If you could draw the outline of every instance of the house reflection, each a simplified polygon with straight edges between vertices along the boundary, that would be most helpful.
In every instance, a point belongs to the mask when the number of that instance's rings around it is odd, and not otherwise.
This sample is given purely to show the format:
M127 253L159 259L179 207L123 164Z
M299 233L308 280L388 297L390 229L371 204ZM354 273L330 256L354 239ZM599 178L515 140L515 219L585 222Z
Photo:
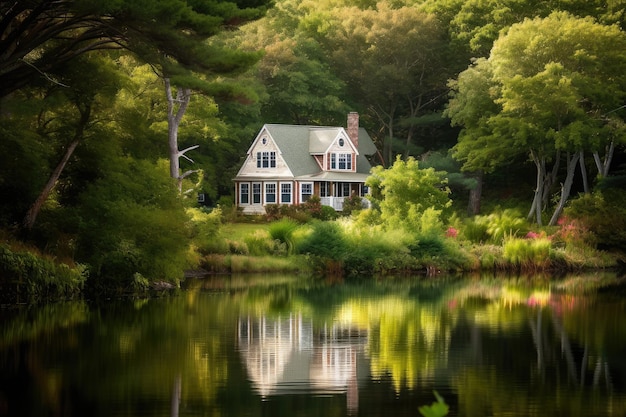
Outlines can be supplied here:
M369 365L364 353L367 342L367 331L341 323L332 323L316 330L310 320L306 320L298 313L285 318L269 319L264 316L257 318L248 317L240 318L238 325L238 341L240 353L245 363L249 377L257 393L263 397L278 395L303 393L324 394L346 394L348 411L353 414L358 408L358 390L359 380L366 380L369 376Z

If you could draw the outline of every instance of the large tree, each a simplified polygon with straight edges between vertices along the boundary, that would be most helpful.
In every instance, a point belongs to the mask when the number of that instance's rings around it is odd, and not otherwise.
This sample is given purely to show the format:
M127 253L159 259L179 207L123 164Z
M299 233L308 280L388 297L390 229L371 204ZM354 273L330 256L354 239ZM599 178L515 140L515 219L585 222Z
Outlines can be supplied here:
M453 120L460 122L464 129L456 149L468 167L487 169L503 161L502 156L526 152L534 163L537 171L536 187L531 213L538 223L542 222L542 210L548 202L547 198L560 173L560 163L564 161L566 166L566 177L561 181L560 200L549 223L554 224L569 195L575 170L583 151L598 153L617 139L623 140L624 136L621 107L626 97L626 36L618 27L601 25L589 18L581 19L563 12L557 12L544 19L527 20L514 26L495 43L489 58L459 76L458 88L448 111Z
M251 0L246 2L187 0L132 0L106 1L74 0L63 1L41 0L0 1L0 98L33 82L42 81L54 83L58 82L52 73L55 68L87 52L100 49L126 48L147 62L166 63L170 66L177 64L189 68L218 72L229 70L234 63L225 61L220 49L208 45L203 41L223 29L240 24L244 21L259 17L265 11L266 0Z
M446 96L446 79L454 74L454 60L448 54L446 34L434 15L421 12L417 8L408 6L396 8L389 2L378 2L375 8L361 10L357 7L339 8L324 12L312 13L305 23L313 31L324 35L319 38L331 56L332 67L348 85L347 95L365 108L365 116L374 120L385 130L381 136L385 160L390 163L394 160L393 154L399 150L406 154L416 145L419 126L439 110ZM395 151L392 145L395 139L402 137Z

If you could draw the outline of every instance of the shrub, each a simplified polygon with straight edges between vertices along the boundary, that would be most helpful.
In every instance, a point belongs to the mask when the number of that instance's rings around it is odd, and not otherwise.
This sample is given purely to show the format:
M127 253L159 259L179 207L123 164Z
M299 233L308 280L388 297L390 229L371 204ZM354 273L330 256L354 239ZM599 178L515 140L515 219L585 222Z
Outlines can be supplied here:
M80 264L72 267L68 265L54 262L52 259L38 255L30 251L15 251L3 243L0 247L0 289L6 285L15 288L8 290L3 288L2 293L5 298L8 293L12 293L18 297L24 296L30 299L68 297L78 295L82 290L88 274L86 268Z
M312 217L317 219L321 219L322 209L321 200L319 196L311 196L306 202L301 205L306 213Z
M510 237L504 240L503 251L503 255L504 259L514 265L527 269L539 269L547 267L550 263L551 241L547 238L525 239Z
M299 253L312 255L333 260L342 260L345 256L347 245L341 227L335 222L317 222L312 225L312 231L300 243L297 249Z
M565 210L565 216L559 222L561 227L560 236L567 244L587 244L593 247L598 246L608 249L618 249L626 247L626 190L612 188L583 195L571 201L569 206Z
M336 219L340 216L339 215L335 209L329 206L321 206L319 217L320 220L325 221L331 221Z
M269 233L272 239L281 243L286 246L286 251L288 254L292 253L294 248L293 233L298 227L298 224L294 221L290 219L283 219L273 223L269 227Z
M503 211L498 211L489 215L483 216L474 216L474 218L465 222L462 231L463 237L468 240L475 243L482 243L489 242L497 244L501 244L507 236L524 236L528 231L528 223L522 218L518 212L512 209L507 209Z
M360 196L356 194L353 194L349 197L344 199L342 213L347 216L351 215L354 212L363 209L363 202Z
M231 251L231 253L247 254L256 256L267 255L272 253L274 248L274 244L268 232L263 230L259 230L252 234L244 237L245 247L247 248L247 252L235 252Z
M196 208L189 208L185 210L190 218L190 234L193 244L202 255L210 253L226 253L228 244L221 234L222 218L222 211L219 207L211 210Z

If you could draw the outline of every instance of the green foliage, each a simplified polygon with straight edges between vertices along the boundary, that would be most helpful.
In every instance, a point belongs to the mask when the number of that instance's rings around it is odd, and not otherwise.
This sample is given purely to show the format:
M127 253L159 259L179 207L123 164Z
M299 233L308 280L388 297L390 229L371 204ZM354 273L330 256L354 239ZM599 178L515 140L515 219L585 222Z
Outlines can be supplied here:
M222 210L218 208L209 211L198 208L187 208L186 213L190 220L189 224L190 232L190 236L193 244L201 254L216 253L225 253L227 244L221 232L222 220Z
M259 231L244 237L245 247L237 246L236 241L231 241L231 253L238 254L248 254L258 256L268 255L272 253L274 248L274 244L268 232L259 230Z
M331 221L336 219L340 216L339 215L335 209L333 207L322 205L320 209L319 216L319 220L326 221Z
M352 218L345 218L337 222L341 225L348 249L343 260L344 270L349 274L370 274L390 270L401 269L407 265L405 256L409 253L406 244L412 238L402 230L385 231L379 227L356 221Z
M298 224L294 221L289 219L283 219L278 221L271 224L270 225L268 230L272 239L277 241L286 246L288 255L292 253L294 249L294 244L293 235L294 231L298 228Z
M529 226L526 220L522 218L516 210L512 209L499 210L489 215L476 216L465 221L462 227L462 233L464 238L475 243L489 242L499 244L503 242L506 237L513 236L524 236L528 231Z
M509 237L504 240L503 247L503 256L505 260L513 265L524 269L535 268L544 268L549 265L551 257L551 241L547 238L524 239L513 237Z
M348 246L341 226L335 222L319 221L311 224L312 231L299 243L297 249L298 253L311 255L336 261L344 260Z
M363 209L363 199L359 196L354 194L344 199L342 214L347 216L351 215L353 212L358 211Z
M420 169L418 161L411 157L405 161L398 157L391 168L385 169L380 166L373 168L371 176L367 179L366 184L373 188L372 197L375 203L380 209L382 222L388 229L401 228L418 233L422 232L423 228L430 229L429 221L439 222L436 218L452 205L448 196L450 192L443 177L442 173L438 173L432 168Z
M577 239L582 240L593 246L597 245L607 249L622 249L626 247L626 191L616 188L613 188L582 195L572 201L565 211L565 216L560 222L562 238L571 242ZM576 228L579 231L578 236L576 236ZM574 222L579 223L577 227Z
M80 264L72 267L66 264L56 262L49 258L37 254L32 251L17 251L4 244L0 244L0 287L5 297L10 294L17 296L11 302L18 302L22 296L30 300L67 298L80 294L88 275L86 267Z
M187 253L190 237L189 218L182 205L174 185L166 174L166 162L156 165L143 161L121 157L101 178L91 183L81 196L80 204L74 213L78 227L78 245L77 258L92 266L92 277L99 281L116 280L126 287L136 272L152 280L178 281L187 266Z
M449 410L449 406L445 402L443 398L439 395L437 391L433 391L437 401L432 403L430 406L426 406L426 405L419 407L419 411L422 416L427 417L444 417L448 415Z

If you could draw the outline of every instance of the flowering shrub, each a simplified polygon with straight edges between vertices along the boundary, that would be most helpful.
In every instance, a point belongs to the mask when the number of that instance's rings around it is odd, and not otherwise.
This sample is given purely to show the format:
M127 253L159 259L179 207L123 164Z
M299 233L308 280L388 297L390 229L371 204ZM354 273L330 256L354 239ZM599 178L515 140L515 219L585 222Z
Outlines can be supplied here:
M565 216L562 216L557 222L559 229L554 236L555 240L563 242L567 246L571 245L576 246L595 246L596 242L595 236L593 234L585 225L582 221Z

